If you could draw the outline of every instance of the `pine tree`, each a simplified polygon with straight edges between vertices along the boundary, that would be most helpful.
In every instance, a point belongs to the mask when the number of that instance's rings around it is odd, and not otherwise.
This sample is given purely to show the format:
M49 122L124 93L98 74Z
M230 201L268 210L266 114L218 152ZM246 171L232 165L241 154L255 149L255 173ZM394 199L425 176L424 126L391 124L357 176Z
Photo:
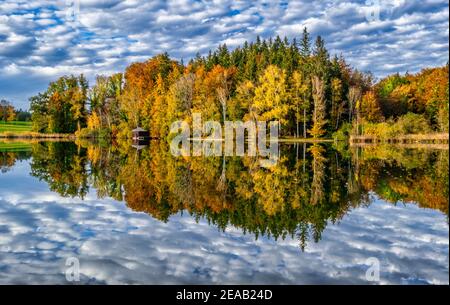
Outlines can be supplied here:
M305 27L303 31L302 40L301 38L300 47L300 54L302 57L302 59L308 58L311 54L311 45L310 36L306 27Z

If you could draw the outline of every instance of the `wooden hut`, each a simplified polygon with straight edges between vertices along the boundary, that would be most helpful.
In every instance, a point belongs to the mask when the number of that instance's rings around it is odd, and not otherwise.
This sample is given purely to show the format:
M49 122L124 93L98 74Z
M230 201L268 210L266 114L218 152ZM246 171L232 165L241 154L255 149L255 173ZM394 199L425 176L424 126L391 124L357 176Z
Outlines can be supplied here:
M137 129L132 130L132 139L135 140L149 140L150 136L149 131L146 130L139 127L135 128Z

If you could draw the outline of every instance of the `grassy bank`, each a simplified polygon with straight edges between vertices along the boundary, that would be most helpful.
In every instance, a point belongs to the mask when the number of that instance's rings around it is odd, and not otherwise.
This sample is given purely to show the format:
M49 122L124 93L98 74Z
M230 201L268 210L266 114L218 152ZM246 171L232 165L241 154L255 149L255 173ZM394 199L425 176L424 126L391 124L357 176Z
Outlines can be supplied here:
M48 134L35 132L32 131L31 122L24 122L16 121L8 122L0 121L0 139L62 139L75 138L73 134L69 134L55 133Z
M0 140L0 152L7 152L26 151L30 151L31 149L31 143L27 142L1 142Z
M0 140L1 138L8 139L75 139L75 135L71 134L49 134L33 132L14 132L8 131L6 132L0 132Z
M0 133L11 132L9 133L19 134L24 133L31 132L31 122L26 122L14 121L8 122L0 121Z

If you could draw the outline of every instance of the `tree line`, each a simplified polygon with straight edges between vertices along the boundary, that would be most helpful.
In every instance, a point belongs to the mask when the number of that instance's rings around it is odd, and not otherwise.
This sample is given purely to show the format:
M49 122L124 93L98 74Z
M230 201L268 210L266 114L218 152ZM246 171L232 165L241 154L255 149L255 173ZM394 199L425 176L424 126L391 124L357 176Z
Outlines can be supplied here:
M0 121L6 122L17 121L30 121L31 119L31 113L27 111L20 109L16 109L10 101L1 98L0 103Z
M144 62L134 63L127 67L124 73L97 76L95 84L90 88L85 76L64 76L51 83L46 91L30 98L33 126L34 131L43 132L74 133L87 137L129 137L132 129L139 126L149 130L153 138L165 138L169 133L170 124L177 119L190 121L192 112L201 113L204 120L253 120L280 121L282 136L306 137L329 137L335 132L343 128L362 133L364 124L396 121L402 115L411 112L424 118L431 131L448 131L448 90L448 65L441 68L427 69L416 75L395 75L387 77L376 83L371 72L362 72L350 66L342 56L330 56L323 39L319 36L313 41L305 28L299 40L276 37L267 40L257 37L255 42L247 43L230 51L225 44L205 56L198 55L187 64L170 58L167 53L158 55Z

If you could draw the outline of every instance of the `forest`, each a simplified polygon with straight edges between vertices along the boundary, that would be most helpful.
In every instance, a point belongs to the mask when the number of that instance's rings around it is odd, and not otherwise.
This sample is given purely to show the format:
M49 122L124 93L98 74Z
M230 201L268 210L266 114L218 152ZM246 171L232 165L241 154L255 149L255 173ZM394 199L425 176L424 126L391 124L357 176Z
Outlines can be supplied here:
M33 131L43 133L74 133L79 137L106 138L126 138L131 136L131 130L139 126L150 131L152 138L168 138L170 124L178 119L190 122L192 112L201 113L204 120L252 120L279 121L281 125L281 137L318 138L345 137L350 134L389 137L401 134L448 133L449 94L448 77L448 66L425 69L416 74L394 74L377 81L370 72L363 72L349 65L342 56L331 56L320 36L313 40L305 27L298 40L277 37L266 40L257 36L256 41L247 43L230 51L225 44L205 56L198 55L187 63L171 59L167 53L158 55L144 62L133 63L122 73L97 76L94 86L90 86L84 75L63 76L49 84L46 91L30 98Z

